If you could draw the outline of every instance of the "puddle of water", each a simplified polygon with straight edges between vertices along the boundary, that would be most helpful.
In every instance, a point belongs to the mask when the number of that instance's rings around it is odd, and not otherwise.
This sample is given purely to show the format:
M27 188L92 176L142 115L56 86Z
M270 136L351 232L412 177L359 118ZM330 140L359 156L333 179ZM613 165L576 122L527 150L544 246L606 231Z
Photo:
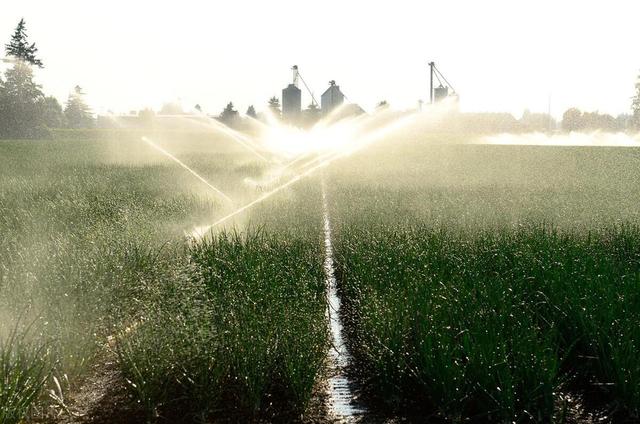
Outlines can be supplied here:
M325 185L323 179L322 184L323 215L325 255L324 266L326 290L328 302L327 309L327 317L329 322L332 340L329 356L329 407L332 415L342 422L354 422L365 412L364 408L355 401L353 393L353 384L345 372L352 359L345 345L343 334L343 327L340 317L341 301L337 293L331 234L331 224Z

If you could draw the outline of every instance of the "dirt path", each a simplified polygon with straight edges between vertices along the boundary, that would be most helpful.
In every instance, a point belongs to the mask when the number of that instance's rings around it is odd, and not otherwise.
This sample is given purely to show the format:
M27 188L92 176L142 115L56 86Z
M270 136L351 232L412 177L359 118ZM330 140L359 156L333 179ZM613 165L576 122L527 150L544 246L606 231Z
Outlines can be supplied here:
M60 424L70 424L91 423L95 424L110 423L137 423L144 422L144 416L131 408L131 402L122 376L117 366L115 352L107 351L94 362L87 375L77 388L70 393L66 401L67 411L63 412L54 422Z

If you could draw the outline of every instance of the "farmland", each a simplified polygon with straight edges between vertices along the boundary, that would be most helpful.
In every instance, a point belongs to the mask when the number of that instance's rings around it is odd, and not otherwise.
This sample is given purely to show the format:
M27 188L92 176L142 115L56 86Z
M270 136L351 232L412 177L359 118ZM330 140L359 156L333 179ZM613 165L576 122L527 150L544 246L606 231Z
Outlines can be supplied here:
M326 318L321 182L323 178L333 229L336 269L348 347L353 356L352 372L374 414L384 416L432 416L434 420L516 422L578 419L579 412L627 418L637 416L640 406L640 365L635 354L639 342L640 234L637 203L640 193L640 154L633 148L460 145L474 138L460 134L391 139L342 159L279 192L198 240L188 236L193 227L210 225L229 211L223 200L186 171L144 143L136 131L70 131L53 140L0 142L0 307L1 323L0 422L22 422L24 417L53 422L83 408L87 416L105 414L149 421L298 420L326 413L314 403L322 390L330 339ZM260 187L246 183L269 175L270 165L238 146L210 134L174 131L149 136L241 205L261 196ZM80 393L102 364L112 363L115 385L127 396L105 405L80 405Z
M221 202L192 181L187 173L162 158L136 139L114 141L108 136L103 140L10 141L1 143L2 155L2 285L3 341L13 347L13 352L3 345L2 422L20 422L22 414L48 415L46 405L65 410L69 394L91 373L91 364L104 358L105 350L115 356L133 400L149 419L177 411L191 417L205 416L227 404L225 413L254 415L263 401L280 402L285 411L298 411L306 405L326 348L326 335L319 246L301 232L290 241L258 228L248 236L230 232L200 244L187 243L186 230L211 221ZM196 142L182 147L190 152L190 163L212 180L221 181L226 190L236 188L224 182L260 170L258 163L233 149L215 148ZM55 390L55 400L42 395L44 387ZM13 378L25 381L23 388L12 384Z
M640 231L633 199L638 195L636 167L640 158L635 150L594 147L487 146L438 146L420 149L413 146L412 154L402 148L366 152L332 176L336 180L332 215L337 227L336 248L351 349L360 367L356 370L371 396L392 411L412 411L420 416L493 422L570 420L570 396L607 398L618 405L618 418L637 415L639 364L635 358L640 336L637 323L640 268ZM370 169L363 165L377 161L381 165Z

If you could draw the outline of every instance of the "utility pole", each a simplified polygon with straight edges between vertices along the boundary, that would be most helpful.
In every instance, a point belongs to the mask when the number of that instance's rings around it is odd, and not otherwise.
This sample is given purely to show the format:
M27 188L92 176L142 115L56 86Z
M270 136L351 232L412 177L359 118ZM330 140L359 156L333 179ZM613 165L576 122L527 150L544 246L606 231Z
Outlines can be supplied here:
M433 83L434 70L435 64L434 62L430 62L429 64L430 70L430 104L433 104L433 94L434 90Z
M552 98L551 93L549 93L548 98L548 132L551 133L552 129L552 125L551 106L551 100Z

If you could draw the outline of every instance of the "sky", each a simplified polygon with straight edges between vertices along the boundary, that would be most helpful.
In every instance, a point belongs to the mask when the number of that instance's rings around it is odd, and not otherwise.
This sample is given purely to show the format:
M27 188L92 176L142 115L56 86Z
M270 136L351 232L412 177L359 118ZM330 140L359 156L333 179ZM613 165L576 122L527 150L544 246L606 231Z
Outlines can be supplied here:
M0 43L7 43L20 17L26 20L29 38L36 43L45 68L35 73L45 92L64 102L74 85L82 86L95 112L125 113L147 107L158 109L164 102L180 100L188 110L198 103L208 113L217 114L231 100L242 113L252 103L258 111L265 108L269 96L278 96L291 79L291 66L296 64L318 99L330 80L336 80L349 100L370 111L382 99L399 109L414 108L420 99L428 100L428 62L434 61L459 95L461 110L472 112L510 112L518 118L526 107L535 113L550 110L557 118L569 107L614 114L629 112L635 82L640 70L640 35L637 31L640 3L636 0L467 0L427 1L388 0L178 1L116 0L105 2L70 0L23 0L2 5L0 16ZM303 92L303 104L311 103L309 95Z

